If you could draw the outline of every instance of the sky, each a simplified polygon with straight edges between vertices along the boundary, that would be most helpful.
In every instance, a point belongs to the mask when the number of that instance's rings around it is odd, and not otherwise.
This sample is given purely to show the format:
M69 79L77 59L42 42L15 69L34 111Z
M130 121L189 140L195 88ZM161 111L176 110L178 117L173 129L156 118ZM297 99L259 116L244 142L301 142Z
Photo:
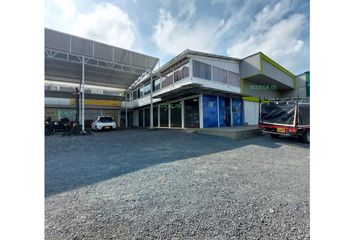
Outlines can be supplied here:
M98 41L160 58L162 65L186 49L193 50L239 58L243 58L257 52L262 52L295 74L299 74L309 70L309 1L303 0L183 0L114 0L110 1L88 0L45 0L45 27Z

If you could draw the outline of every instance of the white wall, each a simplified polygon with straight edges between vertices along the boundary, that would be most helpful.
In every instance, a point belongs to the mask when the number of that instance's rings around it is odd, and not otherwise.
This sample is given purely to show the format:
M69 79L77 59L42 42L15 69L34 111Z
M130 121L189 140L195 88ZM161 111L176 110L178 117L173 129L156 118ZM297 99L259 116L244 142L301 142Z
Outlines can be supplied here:
M241 64L241 78L245 78L246 77L255 75L260 73L261 68L260 65L260 55L259 53L252 56L250 56L242 60L240 64Z
M210 89L223 91L233 93L241 93L241 88L239 87L221 83L203 79L195 77L194 77L192 81L192 83L197 83L203 86L203 88L207 88Z
M244 101L244 120L245 124L247 121L248 125L256 125L258 124L259 110L259 104L258 102Z
M190 58L207 64L208 64L236 73L240 73L239 67L239 63L235 61L229 61L221 59L214 59L203 57L197 56L193 56ZM191 68L190 71L190 75L193 75L193 72Z
M247 80L244 80L244 94L252 96L261 98L262 99L266 98L267 99L271 99L278 98L279 96L279 91L275 90L267 89L261 90L251 89L251 85L257 85L258 83Z
M275 67L267 62L263 60L261 60L263 65L263 74L268 76L290 87L293 87L294 83L293 82L293 78L287 74L280 70Z
M71 102L70 98L57 98L49 97L45 97L45 105L56 105L67 106L71 106Z

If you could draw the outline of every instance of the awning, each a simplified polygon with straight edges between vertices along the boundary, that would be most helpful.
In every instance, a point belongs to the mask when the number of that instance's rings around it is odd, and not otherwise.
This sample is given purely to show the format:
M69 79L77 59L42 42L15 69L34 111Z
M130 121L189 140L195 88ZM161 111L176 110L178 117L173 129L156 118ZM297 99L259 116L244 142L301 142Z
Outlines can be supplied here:
M143 73L149 69L154 69L159 60L154 57L128 50L116 47L91 40L56 31L49 29L45 29L45 79L66 82L79 83L81 79L82 67L82 62L85 61L85 83L94 85L121 88L126 89Z

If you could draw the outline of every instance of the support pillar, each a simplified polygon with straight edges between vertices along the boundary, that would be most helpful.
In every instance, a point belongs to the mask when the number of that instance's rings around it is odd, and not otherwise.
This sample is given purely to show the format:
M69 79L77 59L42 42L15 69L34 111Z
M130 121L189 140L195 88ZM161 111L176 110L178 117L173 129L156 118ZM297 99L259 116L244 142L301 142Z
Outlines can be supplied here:
M81 122L82 127L82 131L86 130L85 129L85 92L84 94L85 86L85 57L83 57L82 62L82 79L81 84L82 100L82 112L81 110L82 118L81 117L82 124Z

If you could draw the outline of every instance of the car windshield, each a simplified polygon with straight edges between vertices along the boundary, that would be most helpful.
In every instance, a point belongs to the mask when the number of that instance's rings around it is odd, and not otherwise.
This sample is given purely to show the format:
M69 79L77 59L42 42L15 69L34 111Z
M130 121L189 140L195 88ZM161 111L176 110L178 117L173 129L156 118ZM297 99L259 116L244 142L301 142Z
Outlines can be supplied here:
M113 122L113 119L110 117L100 117L99 121L102 122L106 123Z

